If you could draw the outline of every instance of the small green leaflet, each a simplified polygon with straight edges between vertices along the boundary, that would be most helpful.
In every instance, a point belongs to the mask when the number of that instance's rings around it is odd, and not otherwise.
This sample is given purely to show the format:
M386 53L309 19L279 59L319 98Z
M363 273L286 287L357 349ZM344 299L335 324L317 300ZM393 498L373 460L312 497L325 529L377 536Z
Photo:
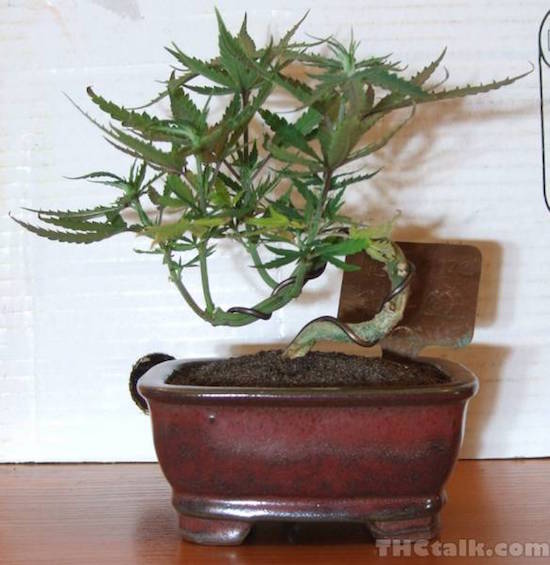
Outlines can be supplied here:
M252 225L265 228L286 228L289 224L289 219L284 215L276 210L275 208L271 207L269 210L269 216L265 216L261 218L251 218L246 220L246 223Z
M161 208L176 209L187 208L189 204L179 199L173 198L169 196L164 195L160 195L152 186L148 190L148 195L152 203L156 206L163 207Z
M165 185L168 195L171 193L175 194L177 197L190 206L194 207L196 206L194 194L188 185L182 180L180 176L176 175L168 175L166 181Z
M202 112L198 109L189 96L183 89L183 87L173 88L168 88L172 113L175 120L180 123L188 123L199 131L204 131L207 126L205 118Z
M333 256L329 256L331 257L326 257L327 262L332 264L342 270L346 272L351 272L360 270L359 266L340 260Z

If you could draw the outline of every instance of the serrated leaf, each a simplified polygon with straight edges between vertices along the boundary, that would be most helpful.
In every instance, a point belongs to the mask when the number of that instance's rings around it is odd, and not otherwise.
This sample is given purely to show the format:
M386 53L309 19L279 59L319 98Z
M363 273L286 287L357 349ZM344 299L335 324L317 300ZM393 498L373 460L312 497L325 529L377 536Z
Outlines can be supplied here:
M380 169L379 169L371 173L367 173L358 175L351 175L341 179L333 179L331 186L331 190L337 190L362 181L370 179L380 172Z
M275 209L275 210L288 218L292 222L299 222L303 220L302 216L292 205L286 204L280 200L271 203L271 208Z
M425 98L427 93L418 85L382 68L369 68L359 72L358 77L369 82L371 84L399 94L405 96L410 96L416 99L420 99Z
M277 131L283 127L288 124L287 120L280 116L266 109L260 109L259 112L262 117L266 123L275 134Z
M321 256L328 259L329 256L339 256L341 255L345 256L357 253L365 249L369 246L370 242L367 238L351 238L332 244L325 244L318 247L316 251Z
M142 162L138 169L137 173L133 172L137 163L138 162L134 162L131 169L130 174L129 180L132 185L139 188L142 184L144 180L147 167L147 164L144 162Z
M163 151L151 143L143 141L140 139L130 135L117 128L113 128L113 136L117 141L130 150L130 153L148 163L154 165L156 165L166 170L177 172L181 171L185 162L185 157L176 151L168 152Z
M310 190L308 189L307 185L301 182L297 179L294 179L293 182L301 196L303 197L307 204L313 208L315 208L317 204L318 200L317 196Z
M363 83L358 79L354 79L347 82L344 87L345 96L349 103L351 112L356 115L363 115L368 109L368 100L363 88Z
M104 222L99 222L89 221L84 219L71 217L60 218L55 216L43 216L39 214L38 216L40 220L46 223L67 229L67 230L89 232L103 232L110 231L111 229L124 231L127 227L123 219L118 214L111 219L108 223Z
M265 246L268 250L277 255L284 257L291 257L296 258L300 256L300 252L295 250L277 247L272 246L266 244Z
M459 87L454 89L428 93L425 102L437 101L485 93L498 89L504 86L509 85L526 76L533 71L529 71L520 75L502 80L490 83L473 86Z
M332 264L343 271L347 272L351 272L360 270L359 266L351 263L347 263L341 260L340 260L333 256L324 257L326 261Z
M132 250L137 254L159 255L164 255L165 251L161 249L145 250L137 249Z
M125 180L121 177L112 173L105 171L96 171L87 174L75 177L65 177L71 180L77 180L103 178L109 178L121 181Z
M216 205L222 207L231 207L232 203L232 199L226 186L221 179L218 178L214 184L214 189L211 196L211 202Z
M326 206L326 210L325 214L327 219L331 221L342 221L337 215L338 212L342 207L344 203L342 198L345 189L340 189L340 190L335 197L328 200Z
M308 136L314 129L318 127L321 122L323 118L322 114L317 110L313 107L309 107L297 120L294 125L304 136Z
M329 167L333 170L343 163L347 158L350 152L357 142L362 132L361 122L357 117L351 116L338 123L335 129L331 134L326 156Z
M257 62L253 59L247 58L245 63L256 72L259 76L273 85L277 85L285 89L300 101L306 103L311 98L312 92L311 88L306 84L296 79L284 75L280 72L280 68L276 69L266 68L267 63Z
M223 96L235 93L235 88L233 87L208 86L204 85L196 85L186 84L185 88L193 92L204 95L211 96Z
M172 193L176 195L177 197L191 206L195 206L196 202L193 193L187 184L182 180L180 176L174 175L168 175L166 179L165 186L168 194ZM187 174L190 172L186 172L186 176Z
M238 85L240 90L250 90L257 79L257 74L252 71L252 59L241 45L239 38L234 38L228 30L218 10L216 9L216 14L218 25L218 40L220 55L220 61L228 73L232 78L234 83Z
M94 208L78 210L44 210L27 208L23 208L24 210L36 213L42 216L54 216L60 218L87 218L89 219L104 216L109 213L115 213L122 210L128 206L128 201L125 199L121 199L111 206L99 206Z
M288 30L283 36L278 46L279 51L286 50L291 40L301 25L307 17L309 13L308 9L302 18Z
M90 232L64 232L46 229L24 222L16 218L12 217L13 220L27 230L39 236L55 241L67 243L86 244L103 240L126 231L126 229L117 229L108 225L103 229Z
M411 120L415 112L415 107L413 107L412 111L408 117L396 126L392 128L380 139L376 142L372 143L350 155L347 161L355 160L372 154L384 147L406 124Z
M171 87L174 88L185 85L188 81L192 80L198 76L197 73L190 72L183 75L179 77L173 79L170 83ZM140 106L134 107L128 108L134 111L142 109L147 108L157 103L169 95L168 88L159 93L153 99L146 103Z
M169 92L171 108L174 119L178 122L183 123L188 123L200 132L206 129L206 122L203 113L198 109L189 96L181 87L175 89L169 87Z
M154 205L160 207L172 209L176 209L187 208L190 204L179 199L173 198L169 196L159 194L153 187L149 187L148 194L149 198Z
M308 104L312 96L313 91L307 84L297 79L292 78L277 72L263 76L284 89L292 95L298 100L304 104Z
M200 255L198 254L186 262L181 264L181 268L182 268L196 267L200 260Z
M239 130L247 125L261 107L268 97L272 90L272 86L269 84L264 84L259 90L253 100L248 103L246 107L242 108L244 109L234 117L228 120L228 127L233 130L238 132Z
M124 126L144 132L161 123L160 119L150 116L146 112L140 113L131 111L105 99L94 92L90 85L86 90L93 103L115 120L119 122Z
M314 150L310 147L307 140L298 128L288 122L283 118L273 113L266 109L260 109L259 112L263 119L276 135L271 142L278 144L282 144L287 146L291 146L301 151L318 161L318 157Z
M144 112L140 113L128 110L100 96L95 94L92 88L88 86L87 92L91 99L100 109L106 113L113 119L119 122L124 126L139 131L147 138L162 141L162 136L155 136L155 129L162 125L163 121L151 116Z
M237 38L241 47L246 54L250 57L254 56L256 52L256 47L255 43L248 33L247 26L247 15L246 12Z
M292 263L296 260L298 256L295 257L287 256L285 257L280 257L276 259L262 263L256 266L265 269L274 269L279 268Z
M272 144L269 144L267 148L274 158L280 161L294 165L302 165L307 167L313 171L317 171L321 169L320 161L316 161L300 156L300 155L287 150L280 146Z
M412 77L411 82L420 86L424 84L433 74L438 67L441 62L446 54L447 48L444 48L442 52L438 58L431 63L425 67L419 72Z
M161 243L181 237L185 233L190 231L191 225L187 219L183 218L177 222L169 224L165 224L146 227L143 232L153 238L156 243Z
M184 65L190 71L206 78L217 84L234 89L235 86L230 77L226 72L214 66L212 62L207 62L185 55L174 43L172 48L166 48L168 52L169 52Z
M530 74L532 70L528 72L501 80L475 86L468 85L465 87L458 87L454 89L444 90L436 92L424 92L427 94L422 99L412 100L396 100L391 97L385 97L374 107L371 113L381 112L386 113L396 109L408 107L415 104L420 104L464 97L489 92L511 84L524 77Z
M269 212L269 216L265 216L261 218L251 218L246 220L246 223L252 225L264 228L286 228L289 224L289 219L283 214L278 211L272 207L270 207Z
M341 66L340 62L332 58L326 57L316 53L310 53L306 51L287 50L288 56L294 60L302 63L306 66L328 69L335 71L339 70Z
M221 171L218 172L218 177L222 180L227 187L231 189L235 192L240 192L242 188L235 180L227 175Z

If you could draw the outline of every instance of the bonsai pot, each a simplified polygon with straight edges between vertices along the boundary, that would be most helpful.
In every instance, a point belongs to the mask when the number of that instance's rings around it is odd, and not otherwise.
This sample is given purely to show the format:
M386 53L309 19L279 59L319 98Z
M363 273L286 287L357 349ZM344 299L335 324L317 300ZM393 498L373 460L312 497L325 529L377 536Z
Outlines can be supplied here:
M138 390L147 400L152 420L155 447L161 467L173 491L173 504L179 516L183 539L204 544L239 544L244 540L254 523L261 521L343 521L364 523L373 537L411 540L433 538L438 532L440 510L445 500L444 486L456 461L463 434L467 402L477 391L478 379L462 365L438 359L421 358L445 372L451 379L445 384L384 388L241 388L172 385L167 382L174 371L189 361L166 361L151 368L139 381Z

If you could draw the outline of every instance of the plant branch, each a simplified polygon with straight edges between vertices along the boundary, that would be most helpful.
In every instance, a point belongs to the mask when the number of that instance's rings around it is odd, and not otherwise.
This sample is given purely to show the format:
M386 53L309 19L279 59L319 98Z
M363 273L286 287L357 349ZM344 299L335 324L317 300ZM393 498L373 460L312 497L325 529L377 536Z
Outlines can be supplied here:
M293 273L295 279L293 284L285 288L280 292L274 294L253 306L253 309L270 314L283 307L295 298L300 295L305 280L305 276L311 266L307 260L299 264ZM235 312L236 313L228 312L216 308L214 315L213 325L226 325L235 327L247 325L258 320L256 317L248 314Z
M408 287L384 304L381 310L370 320L358 323L347 324L355 334L364 340L374 344L389 334L402 318L408 299L410 288ZM294 358L304 356L319 341L332 341L347 342L351 340L342 329L332 323L323 321L316 322L314 321L303 328L289 345L283 355L287 358ZM395 255L385 264L385 269L391 282L391 290L397 288L409 275L406 259L398 244L392 243Z

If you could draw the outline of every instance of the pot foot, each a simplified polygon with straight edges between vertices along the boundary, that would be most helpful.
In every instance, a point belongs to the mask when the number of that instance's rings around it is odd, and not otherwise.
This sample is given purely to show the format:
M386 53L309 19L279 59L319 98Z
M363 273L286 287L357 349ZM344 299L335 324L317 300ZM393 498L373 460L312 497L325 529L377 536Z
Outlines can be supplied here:
M386 540L407 541L430 540L438 535L440 527L439 513L435 513L430 515L406 519L390 520L375 520L367 522L367 527L373 537L377 540L386 539Z
M180 532L183 538L188 541L199 544L210 545L238 545L242 543L251 530L252 524L244 521L236 521L200 518L186 515L179 515L179 520Z

